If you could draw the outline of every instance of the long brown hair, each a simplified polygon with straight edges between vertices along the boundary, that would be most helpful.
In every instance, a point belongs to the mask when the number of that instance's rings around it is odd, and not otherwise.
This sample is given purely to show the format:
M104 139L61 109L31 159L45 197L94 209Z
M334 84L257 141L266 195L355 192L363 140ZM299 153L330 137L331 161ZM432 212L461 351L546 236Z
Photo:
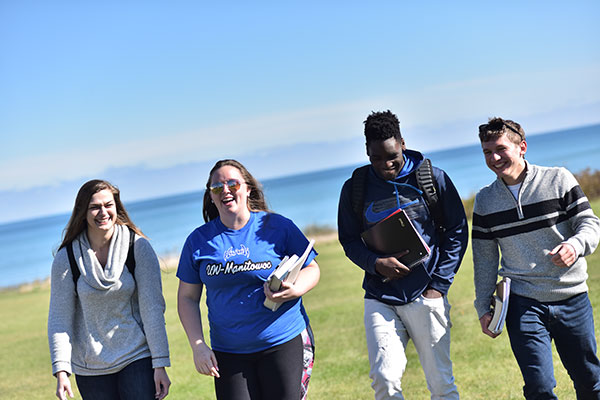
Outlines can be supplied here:
M250 190L250 194L248 200L248 207L250 211L263 211L270 212L267 205L262 186L239 161L231 159L218 160L211 170L207 181L203 201L203 215L205 222L208 222L219 217L218 211L214 203L212 203L210 196L210 190L211 180L214 172L220 168L226 166L231 166L238 169L244 180Z
M89 204L93 195L105 189L110 191L113 195L117 212L117 219L116 223L122 225L126 225L138 235L145 237L141 230L132 222L120 198L120 190L109 182L104 180L94 179L83 184L76 197L74 207L68 223L63 232L63 239L61 244L59 250L67 245L71 242L82 232L87 229L87 222L86 218Z

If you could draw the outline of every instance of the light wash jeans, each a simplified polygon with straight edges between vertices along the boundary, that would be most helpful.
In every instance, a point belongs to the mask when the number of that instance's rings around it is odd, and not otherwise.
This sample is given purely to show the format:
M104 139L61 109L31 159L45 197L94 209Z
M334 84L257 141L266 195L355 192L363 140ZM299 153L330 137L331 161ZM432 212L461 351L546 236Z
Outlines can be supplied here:
M407 364L405 352L409 339L412 339L420 359L432 399L460 399L454 380L450 355L450 332L451 324L449 316L450 306L446 297L431 299L421 296L409 304L398 306L392 306L373 299L364 299L364 319L370 366L370 376L376 400L391 399L404 399L401 387L401 379Z

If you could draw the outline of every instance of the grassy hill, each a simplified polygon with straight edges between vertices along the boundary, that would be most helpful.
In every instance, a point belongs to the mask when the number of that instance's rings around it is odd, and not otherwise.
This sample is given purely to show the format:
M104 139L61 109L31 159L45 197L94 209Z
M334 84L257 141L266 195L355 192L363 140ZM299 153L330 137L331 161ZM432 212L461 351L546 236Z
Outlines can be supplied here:
M373 398L368 375L369 370L363 324L362 271L346 259L336 240L317 244L322 275L320 284L304 298L316 339L316 359L308 397L313 400L366 399ZM482 334L472 303L474 295L471 253L469 248L449 294L452 323L452 354L456 383L463 399L522 399L520 372L510 350L506 332L494 340ZM50 288L41 286L25 292L15 290L0 292L0 307L3 322L0 326L0 363L6 367L0 382L0 397L8 399L46 399L54 397L55 380L51 373L46 331L46 322ZM212 379L195 373L191 352L176 312L176 290L178 281L172 269L163 274L164 293L167 305L166 320L173 366L167 370L173 383L169 399L214 399ZM407 369L403 382L406 397L413 399L430 398L414 347L409 344ZM590 297L593 306L596 325L600 324L600 251L588 257ZM575 395L571 382L555 353L555 368L558 385L556 392L560 399L574 399ZM595 213L600 214L600 200L593 202Z

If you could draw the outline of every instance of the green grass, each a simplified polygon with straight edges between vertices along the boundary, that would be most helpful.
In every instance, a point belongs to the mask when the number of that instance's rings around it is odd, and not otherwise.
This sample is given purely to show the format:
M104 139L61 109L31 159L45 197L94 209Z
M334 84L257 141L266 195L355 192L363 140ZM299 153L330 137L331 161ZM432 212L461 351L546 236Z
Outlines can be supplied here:
M309 393L310 399L366 399L374 398L368 375L369 370L363 324L362 271L347 260L337 242L317 244L322 275L319 285L303 298L316 337L316 358ZM509 346L506 332L494 340L482 334L472 303L474 296L470 247L449 294L452 323L452 357L456 382L463 399L522 399L520 373ZM29 292L8 291L0 292L0 307L2 319L0 326L0 363L5 366L0 385L1 399L48 399L54 397L55 381L51 374L46 332L46 322L50 288L39 287ZM172 381L170 399L214 399L212 379L195 373L190 349L176 313L176 290L178 282L173 271L163 273L164 292L167 305L166 320L173 366L167 370ZM410 343L408 350L408 365L403 381L404 394L410 399L429 399L424 376L414 348ZM600 251L587 258L591 301L597 326L600 322ZM555 352L556 393L560 399L574 399L575 395L569 378ZM600 200L593 203L595 209L600 211ZM596 328L596 338L600 337L600 332Z

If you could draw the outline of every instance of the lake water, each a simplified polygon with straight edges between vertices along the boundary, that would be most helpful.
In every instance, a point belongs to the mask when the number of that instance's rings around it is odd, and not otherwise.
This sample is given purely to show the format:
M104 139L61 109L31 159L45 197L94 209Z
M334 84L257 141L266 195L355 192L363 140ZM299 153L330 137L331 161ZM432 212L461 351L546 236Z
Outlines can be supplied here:
M0 225L0 269L1 275L0 287L11 286L46 278L49 274L54 252L60 243L62 232L69 218L68 214L57 215ZM290 218L301 228L313 224L335 227L339 194L342 185L350 176L356 165L266 180L262 182L271 209ZM202 224L202 191L125 204L130 216L151 240L152 245L159 255L178 254L185 239L194 228ZM600 170L600 125L529 136L526 159L535 164L563 166L576 173L586 168ZM446 171L463 197L470 197L480 188L495 179L495 175L485 167L480 145L468 146L424 154L437 166Z

